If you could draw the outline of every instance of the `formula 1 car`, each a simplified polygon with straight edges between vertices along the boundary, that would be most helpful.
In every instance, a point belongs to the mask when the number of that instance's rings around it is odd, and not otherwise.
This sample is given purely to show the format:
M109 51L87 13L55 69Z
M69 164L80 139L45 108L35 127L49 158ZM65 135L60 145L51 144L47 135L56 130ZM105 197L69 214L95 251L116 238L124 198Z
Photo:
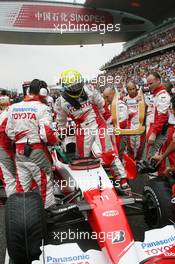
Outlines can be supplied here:
M11 263L16 264L31 264L33 260L40 260L33 263L50 263L88 264L93 263L105 264L109 263L116 264L160 263L175 263L175 248L172 244L175 234L173 225L166 232L168 239L164 238L163 243L158 234L162 239L165 235L165 231L156 233L152 232L149 238L139 245L139 252L145 250L144 254L138 253L129 224L126 215L124 211L124 207L131 206L139 202L144 203L143 199L135 198L129 194L125 193L121 193L115 190L106 172L102 166L100 160L95 158L75 159L68 160L67 156L58 148L53 150L52 155L54 163L55 177L55 185L59 184L60 193L57 194L58 196L59 209L56 214L51 211L46 213L43 208L41 198L37 192L32 192L19 194L13 194L8 200L6 206L6 226L7 248ZM96 260L90 258L90 256L83 251L77 256L60 257L65 249L69 252L70 248L67 244L56 246L53 245L53 240L46 246L48 238L48 234L46 234L46 221L48 228L55 224L64 226L82 222L84 229L87 223L91 229L89 232L96 234L96 241L98 241L98 250L103 251ZM134 174L133 162L126 156L124 156L125 167L129 173L131 169ZM164 243L166 247L162 249L153 249L147 250L152 243L150 237L156 239L155 245L160 245ZM145 191L146 202L151 198L146 192L148 192L148 187ZM147 207L147 211L152 210L150 203ZM100 234L105 235L105 239L101 239ZM52 251L49 251L48 246L52 246ZM43 250L41 255L40 247ZM71 248L75 248L72 243ZM53 254L58 255L53 258ZM130 176L135 177L135 175Z

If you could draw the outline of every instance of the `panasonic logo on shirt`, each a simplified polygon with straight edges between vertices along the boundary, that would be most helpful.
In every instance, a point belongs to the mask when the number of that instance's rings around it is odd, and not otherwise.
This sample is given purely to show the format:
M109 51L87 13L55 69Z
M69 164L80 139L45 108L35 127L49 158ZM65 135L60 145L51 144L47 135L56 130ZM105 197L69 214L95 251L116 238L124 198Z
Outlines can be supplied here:
M14 107L12 111L13 112L37 112L38 111L37 108L29 107L20 107L22 108L18 107L19 108L15 107Z

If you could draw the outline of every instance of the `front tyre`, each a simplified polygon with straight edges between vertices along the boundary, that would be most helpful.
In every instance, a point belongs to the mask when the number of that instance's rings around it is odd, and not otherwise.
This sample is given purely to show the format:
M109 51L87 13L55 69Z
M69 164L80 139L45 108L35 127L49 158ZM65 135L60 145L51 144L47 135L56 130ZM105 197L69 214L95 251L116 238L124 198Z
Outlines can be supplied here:
M10 196L7 201L6 205L5 218L6 231L7 247L10 258L13 264L31 264L33 260L38 260L41 253L40 246L42 245L42 241L45 236L46 231L45 214L41 197L38 193L27 192L29 193L16 193Z
M168 182L161 179L162 178L156 178L158 179L153 179L149 181L149 182L144 188L143 196L144 200L143 208L144 210L145 221L150 228L160 228L169 224L172 224L175 220L175 208L173 204L171 202L171 187Z

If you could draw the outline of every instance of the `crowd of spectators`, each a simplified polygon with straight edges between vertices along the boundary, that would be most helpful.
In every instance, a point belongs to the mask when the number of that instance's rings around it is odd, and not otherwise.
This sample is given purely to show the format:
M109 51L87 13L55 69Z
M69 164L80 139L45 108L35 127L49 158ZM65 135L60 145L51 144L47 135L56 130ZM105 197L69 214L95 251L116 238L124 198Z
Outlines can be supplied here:
M24 94L22 93L13 92L5 89L1 89L0 92L0 96L5 93L10 99L10 102L13 103L17 103L22 101L24 97ZM58 97L58 93L57 94L53 94L49 95L53 98L54 103Z
M107 70L104 75L106 76L106 80L107 80L107 76L112 76L114 80L118 80L117 81L116 83L105 83L104 87L100 87L100 84L98 84L98 88L100 88L100 90L103 90L105 86L112 87L114 84L120 90L124 87L127 82L132 79L134 81L138 84L138 86L142 87L146 86L146 78L147 74L151 71L156 71L160 73L163 82L168 82L168 81L172 82L175 87L175 50L170 50L172 51L168 51L163 54L159 55L146 59L136 62L124 65L120 67L115 68Z
M145 38L138 43L124 51L119 55L114 57L111 61L104 65L106 67L111 65L125 60L141 54L147 52L154 50L160 47L166 46L168 44L175 43L175 25L174 27L170 29L156 34L150 33L150 35Z
M4 93L10 98L10 102L13 103L20 102L23 98L23 94L21 93L13 92L5 89L1 89L0 92L0 97L2 93L3 95Z

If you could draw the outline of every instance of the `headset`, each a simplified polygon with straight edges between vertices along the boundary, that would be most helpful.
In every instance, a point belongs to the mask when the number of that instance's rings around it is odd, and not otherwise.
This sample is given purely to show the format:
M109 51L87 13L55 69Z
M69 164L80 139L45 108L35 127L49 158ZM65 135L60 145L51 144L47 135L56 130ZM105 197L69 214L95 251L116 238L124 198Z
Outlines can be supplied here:
M35 90L36 94L35 92L36 96L37 94L42 97L47 97L49 93L49 91L47 87L47 83L45 81L37 79L35 79L30 83L29 92L28 90L29 94L32 93L31 90L34 92Z
M39 92L39 96L43 97L47 97L49 94L49 90L48 90L46 82L45 82L41 80L39 80L39 87L40 91Z

